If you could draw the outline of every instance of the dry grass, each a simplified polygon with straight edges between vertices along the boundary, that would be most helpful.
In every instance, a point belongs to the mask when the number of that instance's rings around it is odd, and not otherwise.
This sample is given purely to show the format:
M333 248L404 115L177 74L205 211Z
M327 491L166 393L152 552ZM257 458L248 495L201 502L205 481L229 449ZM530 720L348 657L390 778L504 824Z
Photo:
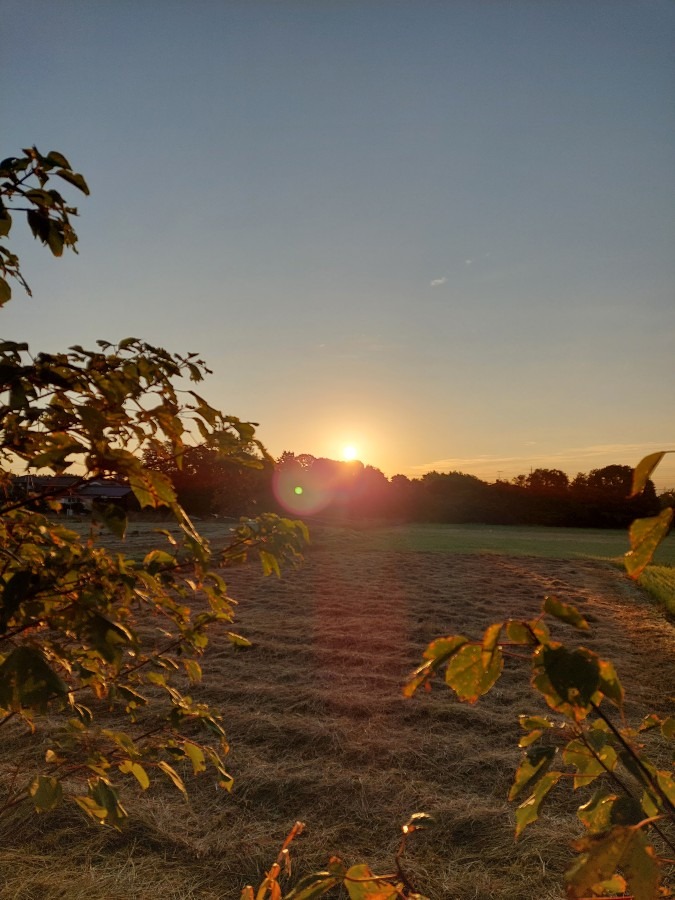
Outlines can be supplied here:
M241 599L237 628L255 642L254 650L236 653L226 641L214 641L203 664L208 677L197 693L223 709L232 746L228 764L237 781L232 796L218 791L206 776L191 782L189 803L163 784L129 800L131 819L123 834L90 827L69 807L37 818L24 809L0 824L0 864L4 878L0 898L88 898L237 898L242 885L259 880L295 819L309 824L294 848L295 874L321 867L334 852L349 862L368 861L378 870L390 871L400 825L415 810L433 814L434 826L411 841L406 866L417 886L435 900L560 900L561 875L569 860L568 841L578 832L574 811L581 799L562 789L543 817L514 844L512 807L505 799L517 758L517 714L538 708L524 672L511 668L493 692L475 706L460 705L440 684L431 694L403 700L400 685L430 639L446 633L479 634L490 622L509 616L533 616L547 592L578 605L596 627L588 644L613 660L632 694L627 713L636 720L647 708L665 712L664 685L675 683L675 631L615 567L596 561L370 550L347 534L318 535L305 566L281 580L263 579L255 569L229 572L232 595Z

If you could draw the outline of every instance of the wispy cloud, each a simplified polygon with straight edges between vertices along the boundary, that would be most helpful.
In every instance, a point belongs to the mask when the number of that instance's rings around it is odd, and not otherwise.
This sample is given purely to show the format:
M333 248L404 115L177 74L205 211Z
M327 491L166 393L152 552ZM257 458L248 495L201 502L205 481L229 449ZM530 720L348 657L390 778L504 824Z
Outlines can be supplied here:
M587 471L593 468L601 468L609 464L634 465L645 455L672 446L666 441L601 444L582 447L565 448L549 454L542 452L510 456L497 456L486 454L470 457L451 457L433 460L423 464L411 467L410 474L418 476L430 471L459 471L489 479L498 477L509 478L528 471L532 468L560 468L572 476L579 470ZM655 474L657 482L672 482L675 472L675 454L672 459L666 458ZM531 446L534 442L527 441L526 445Z
M447 283L447 279L448 280L446 276L439 277L441 278L433 279L430 283L430 287L435 288L433 287L438 287L446 283Z

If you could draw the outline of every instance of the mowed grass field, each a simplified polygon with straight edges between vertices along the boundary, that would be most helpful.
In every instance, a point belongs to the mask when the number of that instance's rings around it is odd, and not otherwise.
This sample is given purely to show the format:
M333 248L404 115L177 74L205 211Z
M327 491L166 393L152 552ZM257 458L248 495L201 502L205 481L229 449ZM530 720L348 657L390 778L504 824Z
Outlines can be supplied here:
M401 824L416 810L433 815L433 827L411 839L404 865L420 891L435 900L560 900L562 874L571 857L569 842L580 832L574 810L591 793L559 787L541 817L516 844L513 837L513 805L505 800L519 756L517 714L544 711L529 687L527 667L515 661L492 692L474 706L462 705L442 686L406 701L400 687L432 638L457 632L476 637L494 620L535 616L546 593L578 605L594 629L584 643L613 660L629 692L627 719L637 722L647 710L673 714L668 688L675 683L675 629L656 602L610 562L627 549L625 533L545 529L433 526L360 529L316 526L304 567L264 579L256 566L226 572L232 596L238 600L237 629L254 642L251 651L235 651L226 639L215 636L203 660L205 680L192 694L222 708L232 749L227 763L236 780L232 795L217 790L209 776L188 780L190 800L159 781L143 794L130 788L124 796L131 816L123 833L90 827L73 807L38 816L22 809L0 819L0 898L234 898L245 884L258 882L275 857L284 836L298 818L308 826L293 848L293 877L323 866L333 853L350 863L366 861L381 872L391 872ZM150 524L132 522L124 550L141 555L158 542ZM215 544L226 537L227 523L199 523ZM674 555L671 536L662 550L659 569L668 574ZM23 742L41 740L5 734L18 763ZM577 643L577 635L561 624L559 636ZM3 780L13 772L3 753Z

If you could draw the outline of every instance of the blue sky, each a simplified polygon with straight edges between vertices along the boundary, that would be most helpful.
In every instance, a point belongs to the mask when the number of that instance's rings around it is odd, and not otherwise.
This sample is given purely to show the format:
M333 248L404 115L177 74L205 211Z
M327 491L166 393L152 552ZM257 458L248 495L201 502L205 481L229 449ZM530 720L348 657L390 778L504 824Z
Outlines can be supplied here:
M89 182L93 194L80 202L80 255L56 261L15 226L12 237L36 296L19 295L3 312L4 335L46 350L136 335L171 349L199 351L214 371L203 392L217 407L260 423L259 435L275 456L285 449L337 457L347 442L388 475L456 468L491 480L549 464L574 474L614 462L633 464L646 452L673 446L675 310L675 5L669 2L589 2L314 0L47 2L3 3L3 156L30 144L62 151ZM675 462L662 466L658 484L675 487Z

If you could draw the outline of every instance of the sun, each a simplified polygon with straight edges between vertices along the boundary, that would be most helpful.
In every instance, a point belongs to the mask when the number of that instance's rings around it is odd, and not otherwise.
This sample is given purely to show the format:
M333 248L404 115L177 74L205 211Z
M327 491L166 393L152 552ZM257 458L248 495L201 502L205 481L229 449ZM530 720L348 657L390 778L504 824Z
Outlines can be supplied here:
M342 451L342 457L343 461L353 461L357 459L358 454L358 450L355 446L350 444L345 446Z

